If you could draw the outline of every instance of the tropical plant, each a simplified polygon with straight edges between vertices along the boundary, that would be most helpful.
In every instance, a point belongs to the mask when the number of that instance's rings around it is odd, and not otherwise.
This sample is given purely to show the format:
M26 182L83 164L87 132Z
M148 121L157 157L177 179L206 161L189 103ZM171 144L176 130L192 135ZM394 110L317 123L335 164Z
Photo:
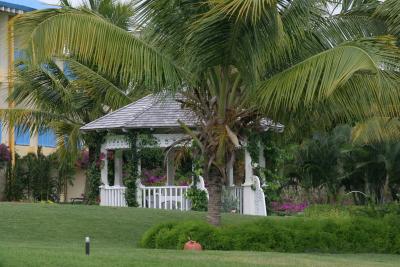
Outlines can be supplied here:
M200 119L196 133L181 124L201 150L204 161L204 176L208 184L209 195L208 218L210 223L218 225L220 221L222 185L226 179L226 168L227 162L246 136L244 129L260 130L260 121L263 117L268 116L287 125L289 130L304 125L304 117L310 123L323 121L325 127L341 121L360 120L379 115L397 116L398 112L398 74L400 53L393 36L380 36L384 33L370 16L331 15L324 0L270 0L254 1L250 0L204 1L139 0L134 2L136 11L135 22L141 34L132 34L114 25L100 16L85 9L66 8L33 12L22 15L14 21L15 32L27 50L31 52L33 63L39 64L52 58L69 56L81 62L88 62L97 67L97 72L120 84L157 90L180 91L183 96L182 103Z
M343 160L350 160L347 164L347 171L349 174L347 184L351 184L355 190L359 190L363 192L375 202L384 204L392 201L397 198L396 194L397 192L396 187L400 186L398 177L400 172L400 168L398 166L400 158L400 143L396 141L387 140L389 141L378 143L372 143L364 145L353 146L349 156ZM357 181L361 182L359 187L357 189Z
M16 124L22 125L26 129L34 133L40 130L50 128L54 130L57 137L57 151L61 162L59 171L66 174L79 158L84 144L89 150L89 161L91 165L99 153L100 146L103 134L91 133L83 135L79 130L83 125L107 113L111 110L116 109L129 103L147 92L141 90L139 95L128 85L124 86L117 81L105 78L107 75L98 73L97 66L90 61L80 61L75 58L52 58L40 64L33 64L30 51L24 51L23 56L16 59L15 88L7 100L16 104L17 108L0 110L1 120L11 128ZM133 11L130 4L107 0L93 0L82 3L82 8L86 8L90 12L94 12L119 27L128 30ZM69 1L62 1L63 5L70 6Z
M343 163L343 154L342 150L350 143L350 134L351 128L348 126L336 127L331 133L318 133L314 134L313 138L304 141L300 147L296 155L295 164L297 168L299 177L303 186L308 190L315 188L324 188L327 192L329 202L336 204L339 192L342 186L342 180L346 177L344 172Z
M133 26L131 22L133 14L132 1L126 1L122 2L114 0L83 0L79 7L91 10L103 16L112 23L117 26L123 29L128 30ZM70 0L61 0L60 2L62 6L73 7L73 6Z

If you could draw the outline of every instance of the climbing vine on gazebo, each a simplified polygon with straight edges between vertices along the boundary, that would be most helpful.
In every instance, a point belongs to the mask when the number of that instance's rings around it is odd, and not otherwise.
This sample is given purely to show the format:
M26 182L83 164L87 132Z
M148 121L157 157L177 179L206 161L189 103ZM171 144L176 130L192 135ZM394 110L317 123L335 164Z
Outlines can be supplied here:
M137 144L138 138L138 134L136 131L132 131L127 134L128 141L129 139L130 148L128 152L127 176L124 182L126 187L125 197L128 207L138 207L139 205L136 200L137 188L137 180L139 179L138 168L138 164L139 156Z

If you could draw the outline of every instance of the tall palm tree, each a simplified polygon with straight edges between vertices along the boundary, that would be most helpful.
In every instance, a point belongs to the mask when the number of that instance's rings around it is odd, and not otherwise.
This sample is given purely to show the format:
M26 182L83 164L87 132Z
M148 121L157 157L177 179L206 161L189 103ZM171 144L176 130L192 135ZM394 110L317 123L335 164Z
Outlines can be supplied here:
M81 62L73 58L51 59L41 64L32 64L30 52L26 51L24 57L16 59L15 88L8 100L17 104L18 108L10 109L0 109L0 113L3 122L11 127L15 124L23 125L32 132L37 132L41 129L50 128L54 130L57 137L57 151L60 161L60 173L64 169L73 167L77 158L80 154L81 143L87 144L89 151L90 161L94 161L95 156L99 153L99 143L101 139L98 133L82 135L79 129L85 124L113 110L125 105L135 100L146 92L141 91L139 95L128 85L124 85L115 80L108 78L106 74L99 74L96 66L91 61ZM83 2L82 7L103 17L115 25L125 30L129 30L133 14L132 4L107 0L98 0L94 1ZM62 1L61 5L70 6L69 1Z
M262 117L267 116L289 125L304 121L304 117L315 118L322 117L331 124L339 121L360 120L389 111L383 107L390 106L392 114L398 114L398 91L392 87L398 84L399 50L395 45L395 37L381 36L383 32L369 16L331 15L325 0L319 0L208 0L200 2L195 0L139 0L135 2L135 25L141 29L141 34L131 34L92 12L70 8L38 11L25 14L15 20L16 33L32 54L33 62L37 64L55 56L64 57L68 55L82 62L91 61L100 73L123 84L138 85L155 90L180 91L184 96L183 105L192 110L200 119L196 134L183 125L201 149L205 162L204 171L209 187L209 198L208 216L209 222L216 225L220 224L221 197L222 185L225 180L227 162L245 137L249 129L258 130Z
M58 137L60 154L70 159L62 162L67 163L76 158L77 144L89 136L84 137L78 132L81 126L103 115L109 111L130 103L138 97L129 85L122 85L118 81L108 78L106 74L100 74L97 67L90 61L81 62L75 58L50 59L43 64L33 64L28 50L25 57L17 59L16 78L16 84L15 89L8 99L25 108L11 109L1 109L0 113L6 123L22 123L29 121L30 125L24 124L34 132L41 128L51 127L55 130ZM129 30L131 21L134 13L130 2L121 3L114 0L91 0L82 2L81 7L89 12L93 12L103 17L115 25L125 30ZM69 0L60 0L61 6L72 7ZM64 144L65 136L69 137L71 145L67 148Z

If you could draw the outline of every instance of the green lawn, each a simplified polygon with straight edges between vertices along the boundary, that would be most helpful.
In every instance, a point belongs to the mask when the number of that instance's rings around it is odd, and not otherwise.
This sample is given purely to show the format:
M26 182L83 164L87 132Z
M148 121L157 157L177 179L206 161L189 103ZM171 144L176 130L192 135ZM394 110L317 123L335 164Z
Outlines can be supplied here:
M205 213L163 211L121 208L121 209L92 206L44 204L26 204L0 203L0 266L139 266L188 266L192 267L201 266L293 266L366 266L397 266L400 261L400 255L334 255L270 253L250 252L224 252L210 251L198 253L179 251L153 250L137 249L137 243L143 232L153 225L163 221L201 219L205 219ZM254 217L226 214L223 218L223 224L229 224L238 223L256 219ZM90 236L92 240L92 254L88 257L84 255L84 236Z

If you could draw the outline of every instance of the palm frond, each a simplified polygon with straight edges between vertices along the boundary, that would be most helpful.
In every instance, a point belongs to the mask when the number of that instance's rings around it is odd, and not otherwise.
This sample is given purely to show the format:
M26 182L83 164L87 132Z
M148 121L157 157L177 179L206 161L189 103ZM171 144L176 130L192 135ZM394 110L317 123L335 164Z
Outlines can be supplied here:
M400 121L398 118L382 117L374 117L370 119L356 124L352 131L352 141L357 144L366 144L383 142L387 142L391 140L398 140L400 137Z
M375 92L372 96L376 96L379 90L381 94L390 93L398 95L395 91L381 92L381 86L387 79L391 78L382 74L382 70L385 66L398 65L400 55L399 50L395 45L395 39L388 37L380 37L382 38L367 39L356 42L347 43L323 52L295 65L288 69L259 84L258 89L256 94L260 107L270 115L279 117L279 113L296 112L308 106L309 108L317 103L324 103L324 101L335 101L336 92L346 94L340 89L356 74L362 74L370 78L368 83L363 84L365 87L355 86L351 87L352 90ZM354 97L347 98L348 104L354 103ZM372 103L379 98L371 98ZM398 80L393 83L397 84ZM364 114L357 114L361 116Z
M267 10L274 6L277 6L277 0L256 0L258 1L250 0L208 0L208 3L213 6L213 9L218 11L219 14L230 17L234 17L237 20L249 20L253 23L256 23L262 16L266 14Z
M390 33L397 35L400 35L400 1L396 0L385 0L380 7L376 10L375 15L384 19L385 19L387 25Z
M38 133L39 129L43 129L52 128L52 123L62 120L68 121L68 118L62 115L44 111L40 110L17 108L8 108L6 109L0 109L0 117L4 125L9 126L20 125L23 131L29 131L32 133Z
M73 73L74 78L71 82L75 88L86 91L88 97L97 101L101 105L105 105L115 110L132 102L133 100L122 90L107 79L98 73L94 71L90 68L74 60L70 59L64 59Z
M111 77L117 79L123 84L127 84L131 82L144 83L148 88L161 89L168 85L172 87L177 86L181 83L182 76L188 77L187 73L175 64L173 60L158 52L155 48L128 32L108 22L99 16L88 10L78 10L69 8L46 10L31 12L20 16L14 20L16 37L21 39L21 43L28 45L28 50L32 52L33 63L42 62L50 59L55 56L61 57L68 53L73 54L80 62L90 62L97 65L101 73L109 73Z

